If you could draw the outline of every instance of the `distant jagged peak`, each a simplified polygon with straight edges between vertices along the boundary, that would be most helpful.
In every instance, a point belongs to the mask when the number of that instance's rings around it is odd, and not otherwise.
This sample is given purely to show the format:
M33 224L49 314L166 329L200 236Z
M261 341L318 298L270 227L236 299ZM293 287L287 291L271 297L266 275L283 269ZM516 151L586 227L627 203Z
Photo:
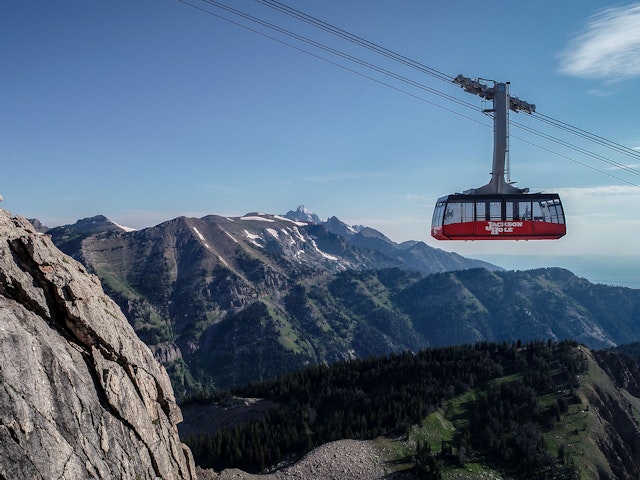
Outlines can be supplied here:
M316 224L323 224L322 220L318 216L318 215L305 208L305 205L299 205L295 211L291 210L285 214L285 217L291 220L304 222Z

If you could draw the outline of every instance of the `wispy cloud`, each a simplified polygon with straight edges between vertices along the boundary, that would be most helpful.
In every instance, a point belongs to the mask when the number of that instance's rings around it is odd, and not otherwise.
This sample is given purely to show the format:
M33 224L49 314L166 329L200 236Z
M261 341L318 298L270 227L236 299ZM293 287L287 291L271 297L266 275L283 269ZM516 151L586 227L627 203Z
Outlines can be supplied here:
M625 6L609 8L599 11L590 18L583 31L577 34L566 49L561 55L562 64L560 68L560 72L568 75L591 78L606 79L611 81L640 75L640 2Z
M632 220L636 222L640 220L637 213L640 209L640 189L636 187L623 185L606 185L593 187L558 189L568 217L597 218L606 219L607 224L615 225Z
M615 166L607 167L606 170L614 171L623 170L628 170L626 171L632 170L636 170L640 168L640 164L636 163L632 164L623 164L620 166Z
M426 201L431 201L432 199L431 197L423 194L407 193L409 194L400 194L394 195L394 198L397 198L402 200L413 201L423 202Z
M589 197L616 196L630 196L640 201L640 189L637 187L626 185L599 185L601 186L587 187L559 188L553 190L560 193L580 198Z

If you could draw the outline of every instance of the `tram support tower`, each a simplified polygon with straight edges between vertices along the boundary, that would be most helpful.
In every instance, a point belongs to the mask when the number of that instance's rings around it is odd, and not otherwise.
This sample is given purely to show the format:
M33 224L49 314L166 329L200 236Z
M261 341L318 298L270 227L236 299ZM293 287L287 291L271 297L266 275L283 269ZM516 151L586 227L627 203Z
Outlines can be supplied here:
M474 94L493 102L493 108L485 111L493 113L494 133L494 146L491 179L488 184L478 188L465 191L470 194L494 194L527 193L528 189L520 189L505 181L507 155L509 148L509 110L517 111L523 111L530 114L535 111L536 106L516 97L511 97L509 93L509 82L494 82L492 87L459 74L453 82L461 86L466 92Z

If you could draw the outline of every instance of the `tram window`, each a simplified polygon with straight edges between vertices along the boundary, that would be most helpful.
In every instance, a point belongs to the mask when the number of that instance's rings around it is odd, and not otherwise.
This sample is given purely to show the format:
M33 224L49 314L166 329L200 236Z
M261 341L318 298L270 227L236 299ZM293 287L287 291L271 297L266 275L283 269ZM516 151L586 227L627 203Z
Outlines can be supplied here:
M548 203L546 202L540 202L540 208L542 212L544 222L551 222L551 214Z
M509 201L505 203L505 220L509 221L512 220L517 219L518 215L517 216L517 211L514 212L514 206L517 207L517 204L514 204L514 202Z
M476 220L479 221L485 221L486 219L486 206L485 202L477 202L476 205Z
M472 202L465 202L463 205L463 219L461 219L465 222L473 222L474 220L474 203Z
M553 223L559 223L564 224L564 218L561 206L557 200L554 200L546 202L541 202L542 208L548 210L549 214L549 221Z
M501 220L502 218L502 204L501 202L491 201L490 204L490 220Z
M536 221L544 221L544 217L543 210L542 210L540 202L535 202L535 200L532 204L533 210L533 220Z
M462 221L462 203L448 203L446 209L444 216L444 224L446 225L450 224L459 223Z
M559 200L556 200L553 202L556 213L557 219L557 223L559 223L564 224L565 222L563 210Z
M436 206L433 218L432 226L436 227L437 226L441 226L442 224L445 207L445 203L440 203L436 205Z
M521 201L522 202L518 202L518 207L519 219L524 220L531 220L531 202L527 202Z

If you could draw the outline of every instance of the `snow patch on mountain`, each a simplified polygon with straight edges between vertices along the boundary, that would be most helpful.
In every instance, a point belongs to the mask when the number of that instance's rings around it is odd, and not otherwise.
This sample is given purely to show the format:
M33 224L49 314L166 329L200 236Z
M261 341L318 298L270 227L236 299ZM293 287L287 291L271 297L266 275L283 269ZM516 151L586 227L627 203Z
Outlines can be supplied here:
M272 228L268 228L265 230L277 240L281 239L280 238L277 230Z
M204 236L202 235L196 227L192 227L194 231L200 240L204 242L205 240Z
M278 220L289 222L302 227L307 226L308 222L292 220L292 219L278 215L274 215L274 218Z
M314 239L311 239L311 241L312 245L316 252L320 254L323 258L334 261L339 261L338 257L333 256L327 253L322 251L317 245Z
M289 245L292 246L296 245L297 242L296 241L292 236L290 230L287 228L283 228L281 231L286 237L288 240L289 241Z
M205 247L209 250L211 249L209 245L206 241L204 237L198 229L194 226L195 227L192 227L194 231L198 237L202 242Z
M299 230L299 229L294 227L293 229L292 227L292 231L302 243L306 241L304 236L303 236Z
M223 229L222 229L223 231L233 242L238 243L238 240L230 233L227 230Z
M245 235L249 242L260 248L264 248L262 244L258 242L258 240L262 241L262 237L256 234L254 234L245 229L244 231Z
M274 219L263 216L260 215L262 214L251 214L246 216L240 217L240 220L253 221L258 221L269 222L273 223L276 221Z
M134 228L125 226L112 221L111 222L119 228L126 232L132 232L137 230Z

